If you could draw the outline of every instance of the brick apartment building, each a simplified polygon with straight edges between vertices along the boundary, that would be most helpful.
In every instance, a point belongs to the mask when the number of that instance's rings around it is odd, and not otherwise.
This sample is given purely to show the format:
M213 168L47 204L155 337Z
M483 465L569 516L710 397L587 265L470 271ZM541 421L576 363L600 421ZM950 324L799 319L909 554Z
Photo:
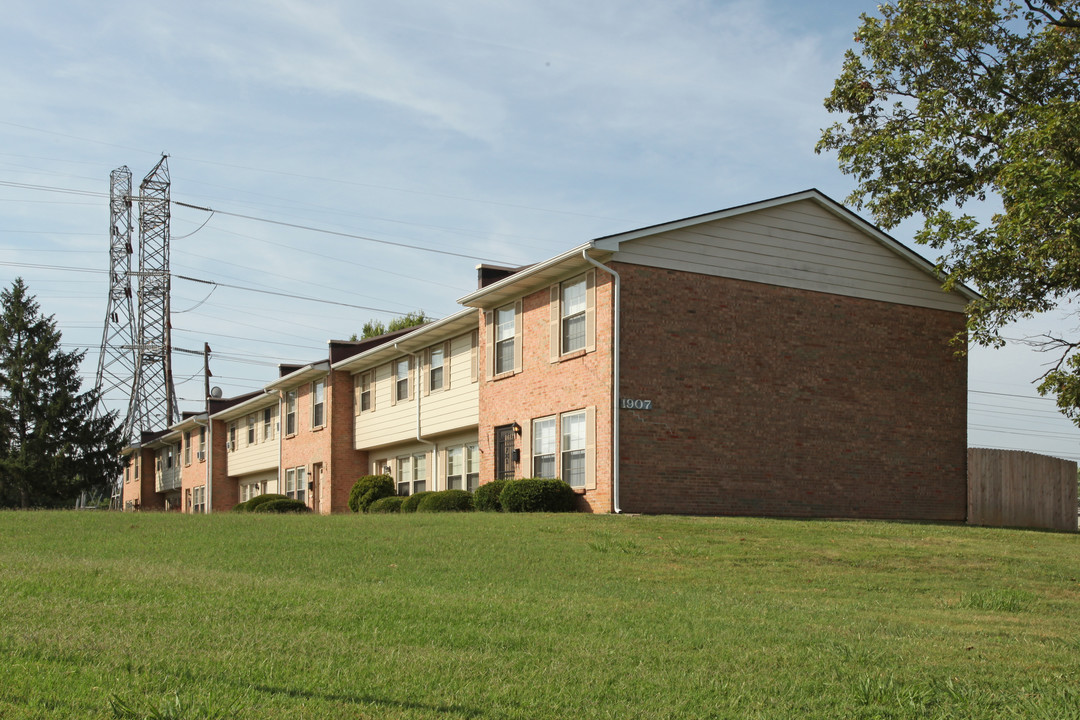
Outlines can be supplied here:
M963 520L966 513L966 360L952 341L965 330L965 303L978 297L966 288L944 293L932 265L815 189L591 241L548 260L522 268L479 267L479 288L459 301L466 309L434 323L357 343L331 343L329 358L303 367L287 367L261 392L223 402L133 446L125 480L125 507L221 511L255 494L277 491L302 500L321 513L345 511L349 488L360 474L389 472L403 495L426 489L468 488L502 477L559 476L577 489L583 511ZM146 468L155 466L156 482L147 481Z

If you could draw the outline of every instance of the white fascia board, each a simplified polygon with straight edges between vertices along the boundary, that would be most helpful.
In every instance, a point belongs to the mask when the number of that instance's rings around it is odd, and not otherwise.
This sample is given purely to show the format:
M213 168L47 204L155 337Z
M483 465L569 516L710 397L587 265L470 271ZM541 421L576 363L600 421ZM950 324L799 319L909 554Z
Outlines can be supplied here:
M438 341L441 334L445 334L448 339L479 326L479 316L474 308L466 307L458 312L419 327L415 331L406 334L334 364L331 369L342 371L356 371L380 364L387 359L428 346Z
M301 384L305 382L313 380L326 375L330 372L330 365L328 360L307 365L272 382L264 385L264 391L277 390Z
M458 299L459 304L477 308L485 308L490 303L484 301L497 296L500 303L503 295L520 295L525 293L515 291L515 286L526 285L538 276L558 269L560 265L574 265L576 260L580 260L583 267L589 265L582 257L583 251L590 251L590 256L607 256L606 252L594 253L598 247L594 241L579 245L561 254L530 266L520 271Z

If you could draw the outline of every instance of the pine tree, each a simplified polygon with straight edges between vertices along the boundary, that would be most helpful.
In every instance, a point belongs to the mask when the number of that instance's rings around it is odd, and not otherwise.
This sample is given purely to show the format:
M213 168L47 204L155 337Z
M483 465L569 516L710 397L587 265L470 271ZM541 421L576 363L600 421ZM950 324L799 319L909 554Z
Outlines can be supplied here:
M117 427L115 415L94 416L98 398L96 390L81 392L79 367L85 353L61 350L61 335L52 316L44 317L21 278L17 278L9 290L0 291L0 507L55 507L72 503L82 491L108 488L121 471L122 428Z

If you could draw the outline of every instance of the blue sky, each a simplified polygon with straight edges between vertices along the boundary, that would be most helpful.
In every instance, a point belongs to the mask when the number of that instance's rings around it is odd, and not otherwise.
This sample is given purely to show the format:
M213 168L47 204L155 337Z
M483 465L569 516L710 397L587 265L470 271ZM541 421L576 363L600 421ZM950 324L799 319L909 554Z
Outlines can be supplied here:
M127 164L138 182L167 151L174 200L224 211L515 264L533 263L594 237L810 188L842 201L854 187L831 158L812 152L821 128L833 121L821 107L861 13L876 10L873 2L559 2L265 2L18 3L6 9L0 35L0 285L22 276L59 324L68 346L89 348L84 374L92 382L106 305L109 171ZM311 361L325 355L325 341L357 333L366 320L419 309L437 318L457 310L456 300L474 287L476 261L216 214L173 208L172 269L176 274L371 308L365 310L174 280L174 344L193 350L211 343L214 381L228 396L259 388L274 376L277 362ZM1078 433L1032 385L1049 359L1015 342L1002 350L972 350L969 443L1079 457ZM174 361L182 410L201 405L200 358L177 356ZM1033 319L1012 329L1017 338L1076 325L1063 315ZM912 225L891 233L909 245Z

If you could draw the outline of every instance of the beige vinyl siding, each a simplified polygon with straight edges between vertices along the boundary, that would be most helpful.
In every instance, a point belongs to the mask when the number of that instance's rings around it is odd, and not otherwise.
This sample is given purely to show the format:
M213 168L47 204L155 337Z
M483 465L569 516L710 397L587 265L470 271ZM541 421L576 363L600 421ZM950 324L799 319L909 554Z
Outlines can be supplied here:
M277 469L279 460L279 447L277 439L262 441L247 445L246 419L242 419L242 425L238 425L238 449L227 453L227 472L231 476L243 475L262 470ZM256 429L258 438L261 438L261 411L259 412L260 423ZM239 436L243 436L242 442Z
M811 201L806 200L623 242L613 259L617 261L751 281L801 289L944 310L961 311L966 303L960 295L942 292L938 281L903 257Z
M424 435L436 435L476 425L479 414L479 383L473 381L471 360L473 344L471 333L451 339L450 352L444 360L448 376L444 377L444 389L421 397L421 426ZM375 411L354 416L355 449L364 449L407 440L416 436L416 391L412 391L412 399L392 404L390 400L394 387L391 363L375 368Z
M258 482L261 485L261 494L274 493L279 492L278 487L278 472L275 464L275 469L267 471L263 471L244 475L234 478L239 483L245 484Z

